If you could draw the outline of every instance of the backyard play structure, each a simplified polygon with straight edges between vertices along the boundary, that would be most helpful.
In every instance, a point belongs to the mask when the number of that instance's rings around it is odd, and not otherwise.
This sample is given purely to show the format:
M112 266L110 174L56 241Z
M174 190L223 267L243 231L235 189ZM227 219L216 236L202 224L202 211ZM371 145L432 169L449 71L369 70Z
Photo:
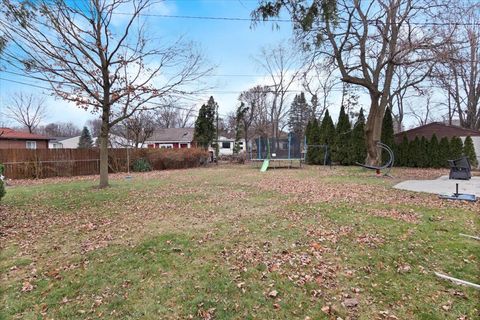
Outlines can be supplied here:
M255 140L254 150L256 154L251 156L252 161L255 163L262 163L260 171L264 172L271 167L277 168L278 167L286 167L290 168L296 166L301 167L305 157L305 152L304 139L293 133L289 133L286 138L282 138L276 139L277 138L260 137Z

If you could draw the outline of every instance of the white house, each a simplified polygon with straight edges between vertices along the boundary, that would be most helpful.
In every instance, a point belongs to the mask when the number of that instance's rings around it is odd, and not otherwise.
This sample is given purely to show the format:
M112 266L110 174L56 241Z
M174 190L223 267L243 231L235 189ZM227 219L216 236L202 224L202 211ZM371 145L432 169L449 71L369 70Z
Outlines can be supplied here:
M223 136L219 136L218 143L219 149L219 154L220 156L224 156L233 155L233 153L235 145L235 139L229 138ZM239 142L240 151L238 152L246 152L246 148L245 139L240 139ZM218 142L216 141L214 141L213 145ZM211 151L214 151L214 148L211 148Z
M49 142L49 149L74 149L78 148L78 145L80 140L80 136L76 136L72 137L53 137ZM115 135L110 133L109 138L109 148L120 148L133 147L134 145L132 142L120 136ZM94 144L96 147L98 138L93 138Z

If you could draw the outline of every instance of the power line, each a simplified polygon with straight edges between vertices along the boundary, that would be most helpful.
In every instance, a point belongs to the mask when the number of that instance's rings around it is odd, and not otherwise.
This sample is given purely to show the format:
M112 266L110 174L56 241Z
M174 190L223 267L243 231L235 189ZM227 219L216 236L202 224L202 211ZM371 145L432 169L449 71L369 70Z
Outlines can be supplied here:
M164 18L180 19L201 20L224 21L235 21L258 22L255 18L233 17L209 16L172 15L163 14L145 13L140 13L139 16L155 17ZM431 21L433 22L420 22L404 21L403 24L407 24L423 26L480 26L480 22L454 22L448 23ZM280 19L275 19L262 20L259 22L288 23L297 22L291 19ZM368 25L377 25L380 23L376 20L367 20ZM120 15L127 15L132 16L132 13L122 12L114 12L111 14ZM391 22L393 23L385 22L381 21L381 24L385 24L398 25L399 23ZM363 24L362 21L349 22L355 24ZM344 20L337 23L342 23L344 24L348 22Z

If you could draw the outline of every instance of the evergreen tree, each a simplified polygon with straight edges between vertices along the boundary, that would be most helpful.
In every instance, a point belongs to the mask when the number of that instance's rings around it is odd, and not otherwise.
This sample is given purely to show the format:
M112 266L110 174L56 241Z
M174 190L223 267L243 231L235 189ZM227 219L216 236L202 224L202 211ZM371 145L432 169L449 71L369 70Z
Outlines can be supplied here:
M441 160L440 157L440 148L438 140L435 134L433 134L430 140L429 146L428 149L428 155L429 161L428 163L429 167L438 168L442 166Z
M442 167L446 167L448 166L448 162L446 161L450 159L450 143L447 137L444 137L440 140L439 145L439 153L438 157L440 166Z
M306 151L305 160L308 164L311 164L312 163L313 155L312 156L313 149L310 149L312 148L307 146L313 144L312 133L312 129L313 119L310 119L307 124L305 131L305 139L307 147Z
M449 159L452 160L462 157L463 151L463 143L461 139L461 138L455 136L451 138L450 145Z
M469 136L467 136L464 143L463 149L463 153L469 160L472 166L472 167L476 168L478 166L478 162L472 138Z
M198 116L195 123L194 135L194 139L201 148L208 149L209 145L213 142L216 132L215 123L215 114L217 105L213 98L214 97L210 97L206 105L205 104L200 108Z
M381 142L392 148L394 144L394 133L392 116L390 108L387 108L384 115L382 126L381 138ZM389 155L387 151L383 150L382 155L382 162L385 162L389 160Z
M311 113L304 94L302 91L300 94L295 96L290 109L289 114L289 120L288 122L291 133L292 131L296 136L297 138L302 139L304 136L307 124L309 120Z
M322 154L323 148L319 147L320 143L320 128L317 119L313 118L307 126L307 132L306 136L308 148L307 151L307 162L310 164L323 164L323 156Z
M327 109L324 116L323 120L320 126L320 144L327 144L330 155L327 158L327 162L331 162L331 154L333 149L334 151L335 135L335 127ZM323 159L325 155L323 149L321 151L321 158Z
M420 140L419 148L419 152L418 156L419 160L418 166L422 168L428 167L429 166L428 149L428 140L424 137L426 136L422 136Z
M365 131L365 118L363 112L363 108L361 108L358 117L357 121L354 126L351 137L351 162L354 163L356 162L361 163L365 162L367 152L366 148Z
M421 162L419 155L420 155L420 150L419 152L420 146L420 139L416 135L415 139L410 141L409 146L409 151L410 155L409 162L409 166L414 167L419 167L419 166Z
M409 166L410 164L410 158L409 145L409 141L406 135L407 134L403 134L402 142L398 145L398 150L396 155L395 160L398 166Z
M233 151L234 154L238 154L241 149L239 142L241 140L245 130L244 126L244 122L243 122L245 115L249 108L245 106L245 105L242 101L240 105L237 109L235 120L235 143ZM247 143L246 140L245 143Z
M83 130L82 130L78 145L78 148L84 149L93 148L94 143L91 135L90 132L86 126L84 126Z
M344 106L341 106L340 112L336 130L334 149L333 155L333 161L337 162L342 165L348 165L352 163L351 142L351 137L352 133L351 130L351 126L348 115L345 112Z

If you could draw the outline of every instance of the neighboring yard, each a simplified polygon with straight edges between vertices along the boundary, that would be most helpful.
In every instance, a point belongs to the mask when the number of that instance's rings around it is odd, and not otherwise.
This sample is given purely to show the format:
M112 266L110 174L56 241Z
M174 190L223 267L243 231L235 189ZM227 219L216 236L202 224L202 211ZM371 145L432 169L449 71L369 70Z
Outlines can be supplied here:
M263 174L248 166L217 167L135 174L130 181L117 174L108 190L97 190L92 177L17 182L0 203L0 268L1 284L0 319L313 319L478 319L480 294L473 289L454 285L434 277L433 270L479 283L480 243L459 236L458 233L479 234L480 204L439 201L436 196L390 189L400 179L424 178L447 174L447 170L396 169L392 172L398 179L378 179L357 168L316 168L271 170Z

